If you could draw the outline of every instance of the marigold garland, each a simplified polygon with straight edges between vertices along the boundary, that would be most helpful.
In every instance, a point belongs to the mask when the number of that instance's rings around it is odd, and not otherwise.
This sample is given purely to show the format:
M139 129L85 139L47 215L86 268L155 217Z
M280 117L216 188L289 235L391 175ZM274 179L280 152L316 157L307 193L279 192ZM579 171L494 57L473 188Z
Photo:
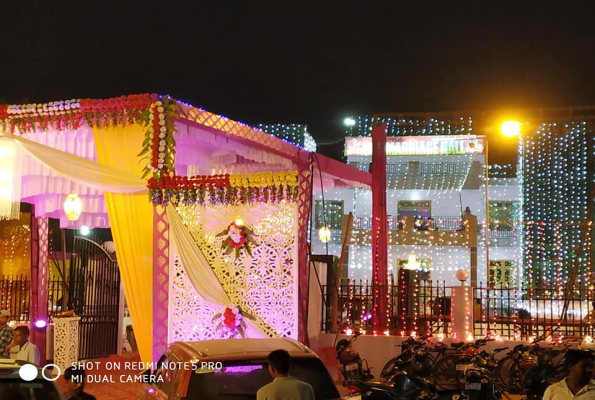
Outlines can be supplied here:
M14 133L18 131L21 134L37 130L60 129L76 129L86 124L92 127L105 127L118 124L125 125L135 123L141 124L147 128L142 150L139 156L148 161L143 170L143 178L147 178L151 173L157 177L174 169L175 147L174 135L175 131L174 121L178 116L179 109L176 101L168 96L161 97L156 94L140 94L104 99L75 99L45 103L35 103L20 105L0 105L0 123L3 129Z
M170 171L174 171L175 147L175 127L174 120L177 116L178 108L176 101L168 97L164 97L163 99L155 102L150 105L148 110L142 114L142 120L147 129L144 141L142 145L143 149L138 155L143 160L148 160L148 164L143 169L142 179L147 178L151 173L156 177L163 176Z
M190 177L172 176L165 174L160 177L148 179L148 186L151 200L154 204L182 203L186 205L225 204L231 204L278 203L282 201L296 201L298 196L298 175L296 171L288 172L229 175L195 176Z

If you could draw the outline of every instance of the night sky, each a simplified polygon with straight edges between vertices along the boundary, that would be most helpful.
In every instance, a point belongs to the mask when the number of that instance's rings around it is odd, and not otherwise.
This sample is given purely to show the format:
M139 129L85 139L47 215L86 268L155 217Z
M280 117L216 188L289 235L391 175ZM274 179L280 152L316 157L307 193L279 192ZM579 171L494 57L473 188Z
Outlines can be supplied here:
M595 4L591 1L421 1L406 1L310 2L229 0L225 1L71 1L3 1L0 29L1 62L0 103L42 102L74 98L102 98L126 94L153 92L169 95L245 123L304 123L319 142L333 142L343 136L342 121L345 116L364 113L385 112L476 110L491 108L595 105Z

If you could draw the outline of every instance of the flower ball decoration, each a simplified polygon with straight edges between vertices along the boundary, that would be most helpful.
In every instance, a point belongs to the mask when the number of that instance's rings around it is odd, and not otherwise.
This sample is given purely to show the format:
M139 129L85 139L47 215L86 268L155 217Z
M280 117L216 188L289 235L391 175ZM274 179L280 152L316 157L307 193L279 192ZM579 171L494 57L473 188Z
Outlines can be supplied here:
M223 338L242 338L246 337L246 324L245 319L255 320L253 316L245 312L242 312L239 307L234 304L230 304L225 309L223 313L218 313L213 317L213 321L220 320L217 326L217 330L221 332Z
M226 254L230 254L235 250L236 257L239 257L241 249L245 249L248 254L252 256L250 245L251 244L257 245L254 238L255 236L252 230L245 225L241 219L237 219L237 220L229 224L226 230L223 231L216 235L216 237L226 237L223 242L221 248Z

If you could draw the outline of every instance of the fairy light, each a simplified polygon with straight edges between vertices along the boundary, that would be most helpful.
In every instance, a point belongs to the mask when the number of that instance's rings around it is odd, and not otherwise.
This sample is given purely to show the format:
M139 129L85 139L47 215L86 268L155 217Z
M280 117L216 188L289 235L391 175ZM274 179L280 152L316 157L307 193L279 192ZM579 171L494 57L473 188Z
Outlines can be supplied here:
M260 124L255 126L255 128L290 143L303 148L307 151L312 152L316 152L317 145L311 134L309 133L306 125L294 124Z
M525 268L531 271L536 286L546 289L555 289L557 296L569 278L569 269L563 266L571 265L575 257L572 253L581 245L580 240L581 223L587 219L588 195L587 191L592 183L588 177L593 157L592 151L593 145L592 127L587 122L575 120L567 123L542 123L535 131L523 136L523 183L524 217L528 223L525 244L529 244ZM577 283L583 286L588 275L589 256L587 251L587 255L578 262L580 268ZM546 191L550 188L560 195L550 197ZM555 246L548 246L551 242Z

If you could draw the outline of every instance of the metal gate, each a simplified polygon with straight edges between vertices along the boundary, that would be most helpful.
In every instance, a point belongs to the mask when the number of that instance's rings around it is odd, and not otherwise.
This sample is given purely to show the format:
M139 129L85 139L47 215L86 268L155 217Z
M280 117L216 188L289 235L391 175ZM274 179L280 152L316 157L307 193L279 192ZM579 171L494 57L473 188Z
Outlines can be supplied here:
M81 317L79 328L79 359L83 360L106 357L117 352L119 320L120 288L121 280L117 261L106 252L101 245L87 238L76 236L74 240L70 270L69 300L70 309L74 309L77 315Z

